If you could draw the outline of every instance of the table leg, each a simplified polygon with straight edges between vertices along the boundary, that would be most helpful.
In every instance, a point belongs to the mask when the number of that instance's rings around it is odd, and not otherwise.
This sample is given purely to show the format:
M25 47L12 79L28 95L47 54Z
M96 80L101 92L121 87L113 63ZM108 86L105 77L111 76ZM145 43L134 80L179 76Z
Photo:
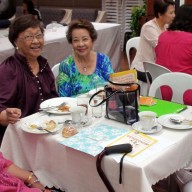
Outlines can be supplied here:
M168 179L168 192L181 192L179 188L178 184L175 177L175 174L173 174L169 176Z

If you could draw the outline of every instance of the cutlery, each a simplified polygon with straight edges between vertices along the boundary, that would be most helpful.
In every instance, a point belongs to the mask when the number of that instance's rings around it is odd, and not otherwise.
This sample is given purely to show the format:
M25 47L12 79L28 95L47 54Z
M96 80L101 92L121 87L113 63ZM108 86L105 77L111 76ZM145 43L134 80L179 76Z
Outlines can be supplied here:
M157 130L158 126L159 125L155 125L150 129L153 129Z
M53 135L54 135L54 133L45 128L38 126L40 127L35 128L42 131L45 131Z
M72 120L65 120L67 121L59 122L57 123L59 124L73 124ZM86 125L87 124L89 120L83 120L85 121L81 121L80 124L82 125Z
M56 108L67 105L67 103L66 102L62 102L61 104L55 106L51 106L38 109L40 110L38 111L46 111Z
M186 123L190 125L192 125L192 120L183 119L185 120L180 119L176 119L172 117L171 119L170 117L170 121L175 124L179 124Z

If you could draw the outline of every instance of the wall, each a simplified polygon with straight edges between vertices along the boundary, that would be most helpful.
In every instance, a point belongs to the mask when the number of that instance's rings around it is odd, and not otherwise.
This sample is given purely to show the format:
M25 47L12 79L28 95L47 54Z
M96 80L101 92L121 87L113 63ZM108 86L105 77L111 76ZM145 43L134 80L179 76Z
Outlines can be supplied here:
M39 6L49 6L62 7L71 8L75 7L82 8L94 8L101 9L102 4L102 0L32 0ZM21 4L22 0L17 0L18 4Z
M184 0L185 4L190 4L191 5L192 4L192 0L185 0L185 2Z

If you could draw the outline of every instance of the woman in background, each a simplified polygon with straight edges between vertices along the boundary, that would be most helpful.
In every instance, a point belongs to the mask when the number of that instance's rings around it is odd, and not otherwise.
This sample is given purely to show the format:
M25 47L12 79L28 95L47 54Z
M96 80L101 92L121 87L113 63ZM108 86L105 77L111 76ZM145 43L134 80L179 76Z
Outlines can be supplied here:
M104 54L94 51L93 48L94 43L97 38L97 33L92 24L88 20L78 19L80 20L75 20L70 23L67 33L67 41L71 44L73 49L73 53L60 63L58 81L57 80L58 86L58 92L60 96L75 96L82 93L85 93L93 89L99 84L105 83L109 78L111 73L113 73L112 66L108 56Z
M178 10L177 14L173 22L170 26L167 31L161 34L159 38L158 44L155 50L156 52L157 60L156 58L156 63L165 67L169 69L173 72L181 72L186 73L192 75L192 5L182 5ZM191 98L192 91L189 91L184 94L184 103L190 105L192 105L192 96ZM170 90L166 89L166 91L163 91L163 99L167 100L171 100L172 94Z
M36 8L35 7L35 6L32 0L24 0L23 3L23 12L24 16L26 14L30 14L34 16L34 18L39 20L42 21L42 19L40 11Z
M154 0L154 12L155 18L151 20L144 24L141 30L139 46L135 57L132 63L131 67L132 69L134 68L138 70L139 71L144 72L143 63L145 61L152 62L154 63L156 59L155 51L155 47L156 47L158 41L159 35L167 29L167 25L172 23L173 20L175 16L175 4L173 0ZM143 80L142 79L138 79L141 80ZM138 77L139 78L139 74Z

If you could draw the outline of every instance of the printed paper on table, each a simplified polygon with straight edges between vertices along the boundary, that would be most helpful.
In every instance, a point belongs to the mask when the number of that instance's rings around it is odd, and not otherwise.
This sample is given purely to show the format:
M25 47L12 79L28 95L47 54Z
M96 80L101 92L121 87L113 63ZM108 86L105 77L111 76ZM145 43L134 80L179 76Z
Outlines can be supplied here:
M93 126L83 130L79 131L79 133L71 137L59 142L59 143L64 145L75 149L80 151L91 155L94 156L98 155L111 140L112 140L123 135L129 131L126 129L121 128L112 126L110 125L99 123Z
M114 73L110 74L110 79L112 82L121 83L131 83L139 81L137 79L137 73L135 69L132 70L130 70Z
M122 144L126 143L130 143L132 146L133 147L132 152L128 153L127 155L130 157L134 157L152 145L157 142L157 140L145 134L141 133L140 133L137 131L133 130L128 133L124 135L115 141L110 144L110 146Z

